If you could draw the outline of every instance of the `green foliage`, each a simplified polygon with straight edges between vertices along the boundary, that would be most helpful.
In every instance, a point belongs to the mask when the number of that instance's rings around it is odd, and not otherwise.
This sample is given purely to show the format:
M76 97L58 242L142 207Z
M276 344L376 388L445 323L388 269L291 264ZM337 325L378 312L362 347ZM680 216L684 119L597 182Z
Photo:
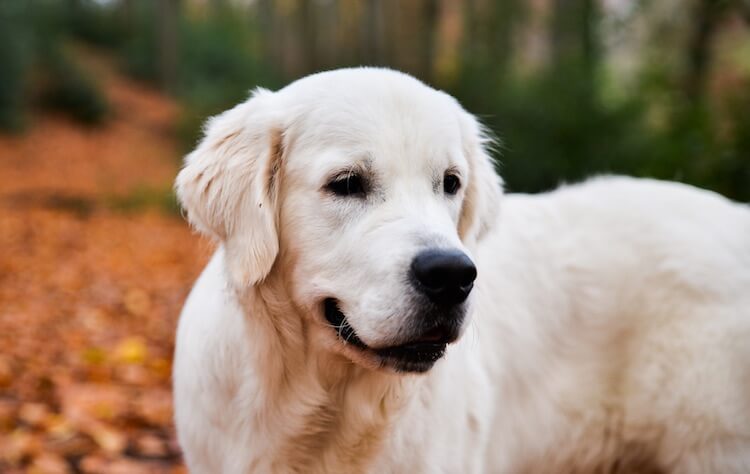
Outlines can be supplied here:
M619 173L679 180L713 189L735 199L750 199L750 93L733 93L727 103L718 105L712 91L700 97L689 96L685 87L686 61L695 53L686 39L697 16L687 10L684 19L662 18L650 22L651 2L637 2L630 18L620 18L623 28L630 22L655 30L672 43L648 42L636 53L641 61L626 89L618 77L607 76L607 49L601 43L601 30L606 12L597 0L547 1L545 27L535 32L537 41L548 42L543 64L528 68L520 62L525 29L538 12L523 0L496 2L469 2L462 6L464 31L459 55L445 88L476 114L502 139L500 167L511 191L538 192L594 174ZM182 7L174 18L176 35L170 84L165 84L165 49L161 45L165 3L149 0L98 2L91 0L0 0L0 128L22 127L30 103L36 98L86 123L99 122L108 109L94 82L61 46L71 38L109 49L131 76L167 88L184 106L176 131L186 149L193 148L205 119L243 100L256 85L273 88L295 79L301 72L362 62L399 65L418 74L428 83L441 84L430 59L440 33L438 12L427 9L428 0L382 6L388 2L372 2L365 13L346 2L260 0L245 8L228 2L179 2ZM395 8L402 11L387 22L374 21L371 13L381 19ZM338 18L347 20L331 31Z
M179 214L180 208L174 190L170 187L165 188L153 187L140 187L127 194L123 195L114 195L110 196L105 199L105 204L108 208L125 213L140 212L146 209L154 209L169 214Z
M177 125L178 136L186 149L192 148L200 135L202 125L206 118L230 107L247 97L251 89L257 85L272 86L277 83L259 52L258 30L249 16L243 16L231 8L226 8L209 15L188 15L183 12L178 19L177 60L176 82L172 91L185 107ZM125 69L133 76L158 85L161 63L157 34L158 26L154 2L135 2L130 16L129 35L120 42L119 49Z
M155 2L135 2L130 13L129 25L126 29L127 33L118 43L118 51L126 72L137 79L157 83L159 67L159 48L157 42L157 31Z
M596 81L580 73L580 69L572 69L523 78L513 77L503 80L501 86L495 85L480 86L486 93L476 97L468 91L477 87L470 78L454 92L460 97L464 97L464 105L479 114L483 120L502 140L500 167L511 191L536 192L551 189L563 182L578 181L593 173L618 173L635 172L647 159L647 134L638 118L640 110L638 103L628 102L614 106L604 104L598 94Z
M477 113L502 141L499 166L511 192L537 192L551 189L563 182L577 182L593 174L616 173L681 181L714 190L738 200L750 201L750 106L750 93L735 97L727 107L728 111L725 116L701 104L696 104L679 94L669 94L663 89L654 90L648 85L616 102L602 100L601 91L605 88L597 74L589 76L580 68L563 66L552 71L544 71L530 77L493 75L492 71L465 75L451 92L461 99L464 106ZM660 115L656 123L648 115ZM719 126L722 122L725 132Z
M68 32L72 37L96 46L115 49L121 47L129 35L128 25L134 13L120 4L114 7L102 5L90 0L78 0L74 2L69 2L65 9L60 13Z
M30 57L30 32L27 24L26 5L18 1L9 0L0 3L0 129L13 130L19 130L25 125L25 116L24 99L26 92L26 83L29 77Z
M552 58L541 70L523 74L507 66L507 58L493 58L476 47L468 48L462 58L460 78L448 89L471 111L476 113L502 141L498 163L510 191L537 192L551 189L563 182L575 182L593 174L616 173L681 181L714 190L734 199L750 202L750 93L735 95L726 107L709 106L705 98L688 96L681 89L681 70L655 54L638 73L633 85L613 100L604 96L616 79L602 74L600 47L590 25L588 36L580 25L584 12L591 22L597 14L589 0L578 0L565 4L564 17L556 24L555 37L557 42L551 50Z
M743 92L735 96L730 108L731 132L731 146L728 152L720 157L725 177L722 181L724 189L717 187L720 191L750 203L750 120L747 115L750 107L750 84L747 84Z
M84 124L93 125L101 123L108 113L108 105L100 90L91 77L87 74L60 49L56 48L50 51L46 58L45 73L50 75L55 80L48 80L41 94L41 104L49 108L64 112L74 119Z
M105 98L95 83L90 77L64 48L66 17L63 6L56 2L41 0L30 2L22 0L8 0L0 3L0 88L0 129L18 130L25 125L29 109L37 104L60 111L85 124L98 124L105 118L108 108Z
M275 81L260 57L255 29L248 26L249 19L236 16L229 10L205 20L187 19L181 25L181 44L186 45L180 52L178 94L184 100L187 109L179 127L182 140L188 147L192 147L200 134L201 126L206 117L220 112L245 99L253 86L261 84L267 87L272 87Z

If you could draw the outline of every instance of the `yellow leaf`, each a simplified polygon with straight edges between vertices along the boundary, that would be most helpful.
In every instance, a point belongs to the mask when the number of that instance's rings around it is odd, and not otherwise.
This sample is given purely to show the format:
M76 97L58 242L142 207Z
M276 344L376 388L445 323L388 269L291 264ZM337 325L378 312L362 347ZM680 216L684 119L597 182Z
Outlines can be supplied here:
M124 303L127 310L134 315L145 315L149 310L151 305L150 296L144 290L137 288L133 288L128 290L124 298Z
M91 434L95 441L103 451L112 454L118 454L125 450L127 443L127 438L122 434L114 430L103 425L97 425L95 429L91 430Z
M96 365L100 364L106 360L106 355L105 351L99 348L94 347L90 347L83 350L82 355L83 360L88 363Z
M137 364L143 363L147 357L147 349L142 339L138 337L131 337L123 340L119 343L115 351L115 358L121 362Z

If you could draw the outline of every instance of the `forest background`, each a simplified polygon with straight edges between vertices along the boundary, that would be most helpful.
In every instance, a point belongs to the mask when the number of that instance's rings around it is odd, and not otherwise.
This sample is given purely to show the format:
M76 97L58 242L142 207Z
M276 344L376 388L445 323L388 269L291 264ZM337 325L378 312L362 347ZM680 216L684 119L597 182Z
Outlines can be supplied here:
M455 96L501 139L494 158L510 192L539 192L595 174L620 173L681 181L710 189L736 200L750 202L750 0L9 0L0 1L0 437L0 472L179 472L183 470L171 420L170 374L174 332L180 305L212 248L192 234L179 215L171 185L181 157L195 145L205 119L243 100L255 86L276 89L305 74L345 66L374 65L399 69Z

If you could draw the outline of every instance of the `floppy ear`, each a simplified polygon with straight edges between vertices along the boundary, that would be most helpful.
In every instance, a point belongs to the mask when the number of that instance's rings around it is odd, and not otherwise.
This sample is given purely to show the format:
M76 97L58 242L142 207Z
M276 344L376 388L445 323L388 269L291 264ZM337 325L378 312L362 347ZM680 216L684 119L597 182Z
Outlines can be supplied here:
M282 156L282 132L273 115L271 104L274 94L266 90L257 89L249 100L209 120L205 128L205 136L196 149L186 157L184 166L177 177L175 186L178 198L191 224L201 232L224 243L226 264L230 279L238 286L254 285L262 281L271 270L279 249L276 224L278 177Z
M468 182L459 224L459 234L462 239L475 242L479 240L493 227L497 220L502 192L502 180L497 174L488 150L493 141L488 131L471 114L462 111L460 119L464 144L464 151L469 164L469 173Z

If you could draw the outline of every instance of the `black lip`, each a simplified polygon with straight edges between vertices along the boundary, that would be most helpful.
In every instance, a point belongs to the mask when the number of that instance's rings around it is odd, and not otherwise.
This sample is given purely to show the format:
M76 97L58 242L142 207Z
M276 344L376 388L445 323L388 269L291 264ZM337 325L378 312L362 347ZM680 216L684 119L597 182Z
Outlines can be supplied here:
M338 336L346 343L364 350L370 350L379 356L385 365L389 365L398 371L405 372L424 372L430 369L444 354L448 343L455 340L455 335L443 340L418 341L385 348L373 349L367 346L357 335L338 306L337 301L333 298L326 298L324 302L324 313L326 319L336 331Z
M424 372L431 368L445 353L447 343L437 342L416 342L393 347L385 348L376 350L376 353L383 359L391 362L394 367L398 370L406 372Z
M338 336L344 341L362 349L368 349L367 345L359 338L354 330L348 322L345 316L338 307L337 301L332 298L327 298L324 302L324 311L326 320L328 321L337 332Z

